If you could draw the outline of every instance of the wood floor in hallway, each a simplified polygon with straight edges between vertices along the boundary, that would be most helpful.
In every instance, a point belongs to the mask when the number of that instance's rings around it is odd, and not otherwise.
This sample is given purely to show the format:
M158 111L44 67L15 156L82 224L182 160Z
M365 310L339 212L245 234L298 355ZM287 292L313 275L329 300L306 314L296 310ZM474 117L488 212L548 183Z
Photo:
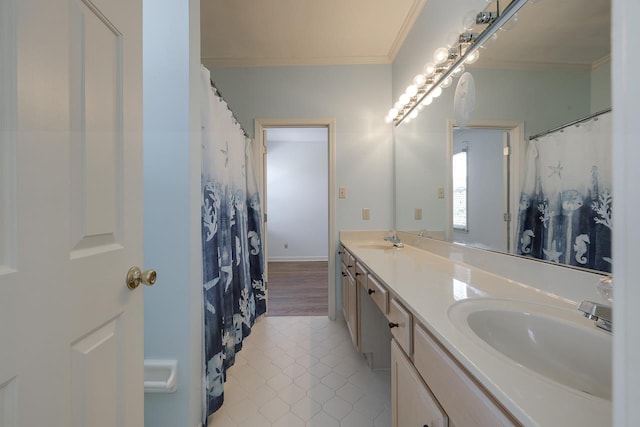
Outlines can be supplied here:
M267 316L317 316L328 315L328 261L314 261L312 262L268 262L268 277Z

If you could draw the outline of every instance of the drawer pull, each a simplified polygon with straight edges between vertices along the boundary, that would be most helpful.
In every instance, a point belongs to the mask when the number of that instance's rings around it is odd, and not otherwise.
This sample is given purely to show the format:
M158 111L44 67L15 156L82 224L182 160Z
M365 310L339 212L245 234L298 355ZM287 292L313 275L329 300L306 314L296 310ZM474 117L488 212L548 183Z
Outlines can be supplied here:
M356 271L355 276L358 276L362 274L358 272L357 272Z
M375 291L375 290L370 288L368 290L368 294L370 295L376 292Z
M345 267L349 268L353 268L353 265L348 265Z
M338 251L337 253L340 255L344 254L343 253L343 251Z
M389 324L388 324L391 329L395 327L397 327L400 325L397 323L389 322Z
M345 277L347 276L347 273L345 272L341 272L342 276Z

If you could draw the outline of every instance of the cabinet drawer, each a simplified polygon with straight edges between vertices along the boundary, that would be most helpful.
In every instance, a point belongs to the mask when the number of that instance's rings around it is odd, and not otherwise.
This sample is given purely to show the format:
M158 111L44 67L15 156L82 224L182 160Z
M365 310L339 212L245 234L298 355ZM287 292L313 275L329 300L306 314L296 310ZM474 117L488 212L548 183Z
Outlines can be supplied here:
M514 426L521 425L505 412L491 396L448 354L422 326L417 323L414 326L414 365L442 406L448 415L452 424L459 427Z
M407 355L412 355L412 325L410 313L397 301L392 297L391 297L387 316L392 335L400 345Z
M362 286L366 286L368 272L367 271L359 262L355 262L355 278L358 283Z
M372 275L369 275L365 286L368 294L378 307L379 307L383 314L387 315L389 310L388 296L388 292L385 287L378 282Z
M355 260L354 258L349 251L343 248L343 252L341 256L342 262L346 265L353 265Z

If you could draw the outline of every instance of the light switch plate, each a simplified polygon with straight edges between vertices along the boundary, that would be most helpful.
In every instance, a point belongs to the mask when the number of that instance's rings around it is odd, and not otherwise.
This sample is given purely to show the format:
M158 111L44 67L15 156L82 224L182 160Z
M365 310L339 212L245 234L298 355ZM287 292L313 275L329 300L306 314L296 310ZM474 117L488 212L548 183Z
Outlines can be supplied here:
M415 208L414 217L417 220L421 220L422 218L422 209L420 208Z
M363 208L362 211L362 219L365 220L369 220L370 218L370 209L368 208Z
M339 198L343 199L346 198L346 188L344 187L339 187Z
M437 194L438 198L444 198L445 196L444 192L444 188L443 187L439 187L437 191Z

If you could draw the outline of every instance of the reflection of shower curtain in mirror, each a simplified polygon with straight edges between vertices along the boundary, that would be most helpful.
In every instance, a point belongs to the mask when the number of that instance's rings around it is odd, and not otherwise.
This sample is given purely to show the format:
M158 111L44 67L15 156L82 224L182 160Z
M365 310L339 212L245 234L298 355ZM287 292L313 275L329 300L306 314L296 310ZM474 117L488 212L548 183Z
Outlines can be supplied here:
M553 262L610 272L611 268L612 203L611 184L612 180L611 155L612 146L611 113L606 113L577 126L573 125L530 142L527 158L520 202L516 253Z
M242 348L243 339L249 335L256 318L266 311L266 305L263 273L264 269L261 228L261 211L257 184L249 150L250 139L246 138L224 101L216 95L211 87L209 71L202 66L201 92L202 142L202 225L204 304L204 363L205 403L204 426L207 417L221 406L223 401L223 386L226 379L226 369L234 364L236 352Z

